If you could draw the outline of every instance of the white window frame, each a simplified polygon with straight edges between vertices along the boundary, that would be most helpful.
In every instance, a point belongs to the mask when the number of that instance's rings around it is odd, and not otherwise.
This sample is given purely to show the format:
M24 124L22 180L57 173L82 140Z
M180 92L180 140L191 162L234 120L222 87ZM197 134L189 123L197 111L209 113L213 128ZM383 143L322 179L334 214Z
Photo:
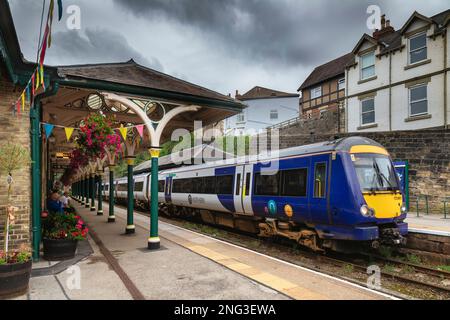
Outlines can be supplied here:
M429 114L428 101L428 83L422 83L408 88L408 113L409 117L414 117L423 115L427 115ZM427 110L426 112L418 113L413 115L411 112L412 108L411 107L413 102L411 99L411 90L420 87L426 87L426 92L427 94L425 99L415 100L414 103L419 102L426 101L427 103Z
M359 60L360 66L360 80L364 80L369 79L376 76L376 72L375 63L376 59L375 55L375 51L370 51L372 52L369 52L360 56ZM373 65L367 66L363 68L363 65L362 61L364 57L369 56L367 55L372 55L374 56L374 60ZM363 69L366 69L371 67L373 66L374 71L373 75L371 75L365 78L363 76Z
M313 99L320 98L322 95L322 86L319 86L315 87L311 89L310 90L310 97L311 101ZM316 95L318 90L320 90L319 95Z
M236 123L245 123L245 114L246 113L242 112L240 113L235 117L237 117L236 119Z
M269 119L272 120L279 120L279 114L278 110L274 109L272 109L271 111L270 109ZM276 112L276 118L272 118L272 114L275 114Z
M427 60L428 56L428 48L427 47L428 43L427 36L427 32L425 31L420 33L419 33L412 36L408 38L408 64L410 65L412 64L413 65L421 62ZM424 59L411 63L411 52L416 51L423 49L424 48L426 48L427 50L427 55ZM411 48L411 40L421 36L425 35L425 46L423 47L417 48L412 51Z
M338 80L338 91L343 90L347 89L346 88L346 85L345 78L342 78ZM343 87L341 89L340 83L341 85L341 82Z
M376 123L376 119L375 102L375 97L368 97L370 98L366 98L360 101L360 126L366 126L371 125ZM373 111L367 111L363 113L362 109L363 101L373 100ZM373 112L374 114L374 121L370 123L363 123L363 114L370 113L368 112Z

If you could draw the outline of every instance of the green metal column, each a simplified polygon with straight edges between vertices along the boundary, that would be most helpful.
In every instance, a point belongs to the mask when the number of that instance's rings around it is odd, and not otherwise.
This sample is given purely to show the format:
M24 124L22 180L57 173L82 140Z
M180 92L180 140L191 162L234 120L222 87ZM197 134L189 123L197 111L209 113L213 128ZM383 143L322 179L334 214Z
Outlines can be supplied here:
M89 208L90 207L89 202L90 190L89 186L90 186L89 182L89 178L87 175L85 178L85 208Z
M102 216L103 214L102 204L103 200L102 195L103 190L102 181L102 175L100 172L97 176L98 190L98 197L97 214L98 216Z
M134 157L128 157L126 158L127 162L127 224L125 233L128 234L134 234L135 232L134 217L134 182L133 175Z
M115 222L114 207L114 181L114 169L113 171L114 166L110 165L109 168L109 211L108 222L111 223Z
M89 186L90 192L90 200L91 202L90 207L90 211L95 211L95 192L94 183L95 177L94 179L94 174L90 174L89 178L89 182L90 188Z
M148 239L148 249L155 250L160 248L160 239L158 233L158 165L159 165L158 161L160 152L160 148L150 148L151 160L151 207L150 230L150 236Z
M41 168L40 155L40 146L41 142L40 137L40 105L30 109L31 131L31 147L32 169L32 232L33 236L32 240L33 254L33 261L39 261L41 234L41 219L40 215L41 211L41 177L40 172Z

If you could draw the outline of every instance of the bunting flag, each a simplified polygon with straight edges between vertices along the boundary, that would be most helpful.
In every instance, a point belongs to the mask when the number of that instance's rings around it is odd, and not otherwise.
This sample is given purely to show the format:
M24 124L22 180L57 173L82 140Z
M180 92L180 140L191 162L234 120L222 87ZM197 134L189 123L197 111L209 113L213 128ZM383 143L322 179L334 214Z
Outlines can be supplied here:
M49 10L49 14L47 23L47 27L49 31L48 34L48 47L52 46L51 45L52 40L51 31L53 18L54 4L54 0L51 0L50 3ZM46 43L47 45L47 42Z
M47 46L47 42L49 37L49 31L50 29L48 25L47 24L44 34L42 47L41 49L39 62L41 66L44 62L46 53Z
M63 9L62 0L58 0L58 20L59 22L62 18L63 13Z
M25 112L26 107L25 104L25 91L23 91L21 97L22 110Z
M143 138L144 129L144 125L138 125L137 124L136 129L138 132L141 138Z
M65 128L67 127L64 128L67 140L67 142L69 142L72 135L74 131L74 128Z
M46 136L48 139L51 134L53 130L54 126L54 125L46 123L45 125L44 123L45 134L46 132Z
M16 111L18 116L20 116L21 111L20 108L20 103L19 99L16 103Z
M31 85L32 93L33 99L35 95L35 73L33 73L31 80Z
M40 66L40 76L41 84L45 92L44 72L44 68L42 63Z
M119 129L120 133L124 140L126 140L127 136L128 127L127 129L125 126L124 128L122 124Z
M35 81L36 86L35 87L35 91L37 91L37 90L40 86L40 74L39 70L36 71L39 71L34 74L36 74Z

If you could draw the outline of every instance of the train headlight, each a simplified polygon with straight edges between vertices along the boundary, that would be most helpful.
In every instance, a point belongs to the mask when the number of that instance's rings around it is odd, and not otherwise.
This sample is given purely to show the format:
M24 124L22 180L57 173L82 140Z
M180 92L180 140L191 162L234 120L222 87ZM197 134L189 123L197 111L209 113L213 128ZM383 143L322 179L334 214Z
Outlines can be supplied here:
M375 213L374 210L366 205L362 205L360 209L360 213L365 217L373 217Z
M403 214L407 213L407 209L405 204L404 203L401 207L401 213Z

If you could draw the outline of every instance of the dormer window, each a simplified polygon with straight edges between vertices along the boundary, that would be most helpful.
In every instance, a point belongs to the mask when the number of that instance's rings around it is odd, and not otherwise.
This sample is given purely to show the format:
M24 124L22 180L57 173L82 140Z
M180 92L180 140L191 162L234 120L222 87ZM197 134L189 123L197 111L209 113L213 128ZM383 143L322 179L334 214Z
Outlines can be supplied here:
M427 41L426 34L425 32L414 36L408 39L409 43L409 64L413 64L427 59Z
M311 99L313 99L318 98L322 96L322 87L320 86L318 87L316 87L310 90Z
M373 51L371 52L360 56L361 76L361 80L369 79L370 78L375 76L375 52Z

